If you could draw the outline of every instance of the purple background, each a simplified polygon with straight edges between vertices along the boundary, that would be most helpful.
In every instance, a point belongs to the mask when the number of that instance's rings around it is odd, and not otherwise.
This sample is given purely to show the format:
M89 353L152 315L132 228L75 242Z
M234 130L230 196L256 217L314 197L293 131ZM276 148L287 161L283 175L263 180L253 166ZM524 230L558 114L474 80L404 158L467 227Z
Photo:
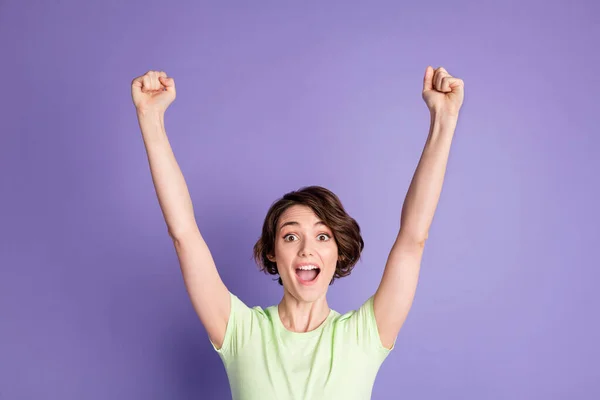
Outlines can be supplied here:
M372 399L600 399L598 267L598 105L599 74L597 2L466 2L303 2L169 3L162 1L96 1L0 1L1 92L0 165L0 399L225 399L231 397L225 371L189 301L156 197L130 93L130 80L152 69L166 71L176 82L177 98L166 114L166 129L193 198L197 220L226 285L249 305L267 306L279 302L283 290L255 267L250 255L269 205L287 191L314 184L332 189L360 224L366 245L362 258L352 275L329 288L329 305L342 313L358 306L375 291L399 225L401 207L428 133L429 114L420 94L426 65L442 66L465 82L465 100L454 139L442 195L427 243L415 302L394 350L383 365L374 386Z

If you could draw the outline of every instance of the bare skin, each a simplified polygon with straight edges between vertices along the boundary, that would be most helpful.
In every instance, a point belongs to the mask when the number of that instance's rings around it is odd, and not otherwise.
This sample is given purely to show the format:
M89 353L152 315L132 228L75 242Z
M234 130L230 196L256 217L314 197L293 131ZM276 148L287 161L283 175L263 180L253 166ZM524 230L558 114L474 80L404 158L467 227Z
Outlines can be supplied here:
M330 310L327 303L326 294L331 280L334 274L338 257L338 248L331 230L326 225L318 224L319 219L309 207L296 205L287 209L280 217L275 245L275 255L270 255L269 260L277 264L278 271L283 283L284 293L281 301L278 306L279 314L283 324L288 330L296 332L306 332L316 329L326 318L329 314ZM296 274L296 264L305 262L314 263L320 267L320 271L314 283L309 286L302 284ZM297 222L299 225L287 225L280 229L286 222Z
M425 146L402 208L400 230L387 260L381 282L374 296L374 311L381 342L387 349L392 346L410 310L416 290L424 246L440 195L452 140L464 96L464 82L452 76L442 67L435 69L428 65L423 81L422 97L430 111L431 125ZM169 144L164 125L164 114L176 96L174 80L161 71L149 71L132 81L132 96L147 153L155 189L167 226L178 256L185 284L192 303L212 342L218 349L222 345L230 312L230 299L228 290L222 282L209 250L195 221L192 202L183 176ZM280 220L280 224L295 220L299 225L286 226L278 235L272 261L276 262L284 287L283 297L278 306L281 321L289 331L303 332L314 330L324 321L330 311L326 298L329 282L334 273L337 259L337 247L328 227L314 225L317 220L312 210L302 206L288 208ZM313 285L307 285L299 281L295 267L298 262L317 263L322 270ZM329 235L329 241L322 234Z

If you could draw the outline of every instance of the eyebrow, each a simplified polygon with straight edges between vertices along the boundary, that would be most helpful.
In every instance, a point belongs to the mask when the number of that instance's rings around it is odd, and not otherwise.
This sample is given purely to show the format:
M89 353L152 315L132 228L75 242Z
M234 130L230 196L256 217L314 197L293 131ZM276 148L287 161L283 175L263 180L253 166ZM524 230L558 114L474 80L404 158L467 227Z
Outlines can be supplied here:
M298 222L294 221L290 221L283 223L279 229L280 232L284 227L290 225L294 225L296 226L301 225ZM314 225L314 226L321 225L326 226L326 224L322 221L318 220Z

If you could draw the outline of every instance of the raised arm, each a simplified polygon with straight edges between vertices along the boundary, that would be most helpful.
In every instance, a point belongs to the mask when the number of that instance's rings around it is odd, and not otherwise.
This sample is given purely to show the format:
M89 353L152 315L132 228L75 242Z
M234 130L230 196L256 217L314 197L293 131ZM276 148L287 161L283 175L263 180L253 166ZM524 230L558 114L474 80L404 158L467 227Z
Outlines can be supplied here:
M415 294L424 247L440 196L452 141L458 118L458 114L464 98L463 81L449 75L445 69L441 67L435 70L428 65L424 79L423 98L430 110L431 122L428 138L405 199L401 214L400 230L389 255L381 282L374 296L374 312L382 344L387 348L391 348L411 308Z
M167 137L164 122L165 111L175 98L175 86L173 78L168 78L164 72L149 71L145 75L135 78L132 83L132 96L148 158L152 179L161 209L166 222L168 234L174 243L185 285L193 306L212 341L218 349L222 344L230 311L230 302L229 293L219 275L211 254L196 224L191 198L183 175L176 160Z

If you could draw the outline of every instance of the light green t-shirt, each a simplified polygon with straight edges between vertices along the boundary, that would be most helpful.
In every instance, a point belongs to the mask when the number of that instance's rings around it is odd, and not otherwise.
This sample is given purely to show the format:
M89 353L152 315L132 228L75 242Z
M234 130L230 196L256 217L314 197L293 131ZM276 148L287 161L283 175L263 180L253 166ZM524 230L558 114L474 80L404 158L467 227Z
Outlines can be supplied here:
M373 297L369 298L360 308L342 315L332 309L327 319L316 329L305 333L291 332L284 327L279 317L277 304L263 309L258 306L249 309L237 296L230 293L231 310L222 347L218 349L213 345L223 362L229 379L233 400L315 400L324 399L365 400L370 399L375 378L381 365L391 350L384 347L381 343L376 324L373 308Z

